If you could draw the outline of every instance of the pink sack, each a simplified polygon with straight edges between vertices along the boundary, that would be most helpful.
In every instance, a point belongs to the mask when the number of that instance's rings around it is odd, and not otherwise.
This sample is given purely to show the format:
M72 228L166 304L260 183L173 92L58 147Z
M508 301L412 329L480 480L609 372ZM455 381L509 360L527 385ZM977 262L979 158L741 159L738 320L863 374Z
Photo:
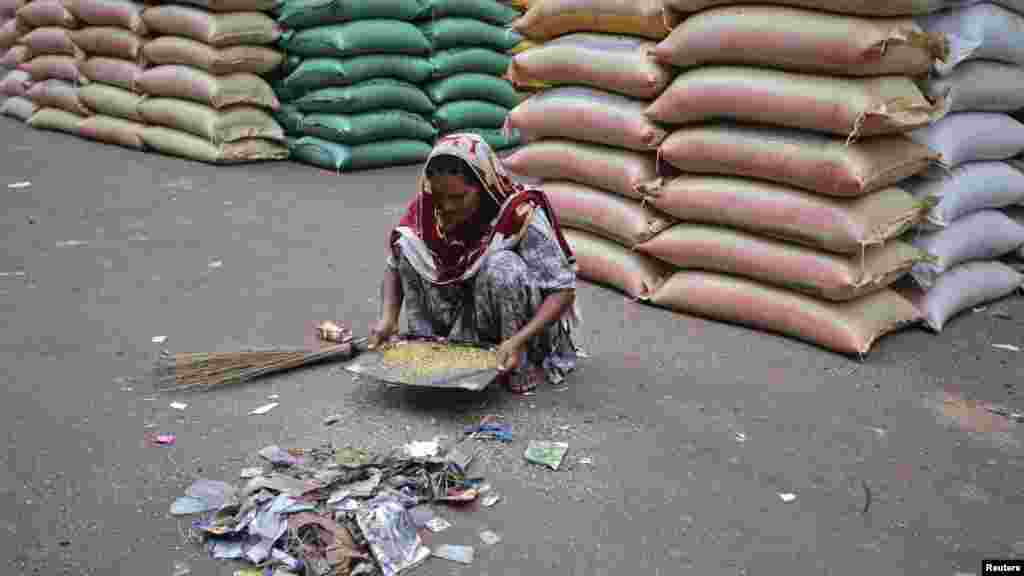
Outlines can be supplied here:
M923 316L912 303L892 289L885 289L849 302L833 303L754 281L717 273L691 270L683 270L674 274L650 297L653 304L683 313L746 326L799 339L838 353L863 356L869 352L875 341L884 335L920 321Z
M91 81L121 88L132 91L138 78L144 71L143 67L133 61L102 57L93 57L80 66L82 74Z
M641 151L655 149L667 135L666 130L655 124L644 115L647 102L585 87L564 87L545 91L523 102L509 112L506 126L520 130L523 140L527 142L545 138L564 138Z
M85 58L85 54L74 42L70 32L66 28L54 27L41 27L33 30L24 36L21 41L31 52L33 56L52 55L62 55L71 56L80 60Z
M18 10L17 15L18 20L28 27L37 28L50 26L70 29L77 28L77 19L57 0L35 0Z
M76 45L92 57L99 56L137 61L140 57L144 40L141 36L126 29L111 27L89 27L72 32L72 37Z
M904 132L930 124L947 113L947 103L930 103L909 77L889 76L861 78L827 76L788 72L756 67L706 66L689 69L681 74L646 111L647 117L654 121L670 124L687 124L726 119L829 133L850 138Z
M113 27L126 29L136 34L143 35L147 33L147 29L141 17L142 12L145 7L141 2L134 2L127 0L64 0L71 14L83 23L90 26Z
M53 78L65 80L69 82L81 84L87 83L88 79L80 73L78 62L73 57L48 55L36 57L18 68L29 73L34 82Z
M564 140L550 139L530 143L518 149L504 160L506 167L514 173L523 176L545 180L567 180L610 191L625 197L643 200L643 194L640 190L641 185L658 177L656 153L650 152L640 152L594 144Z
M34 84L27 92L27 98L41 108L56 108L82 116L88 116L93 112L83 103L79 97L78 87L62 80L51 79Z
M12 70L29 60L31 56L29 49L25 46L20 45L16 45L7 50L1 58L0 56L0 67Z
M27 72L20 70L12 70L5 75L0 81L0 95L8 97L24 97L27 93L32 84L30 76Z

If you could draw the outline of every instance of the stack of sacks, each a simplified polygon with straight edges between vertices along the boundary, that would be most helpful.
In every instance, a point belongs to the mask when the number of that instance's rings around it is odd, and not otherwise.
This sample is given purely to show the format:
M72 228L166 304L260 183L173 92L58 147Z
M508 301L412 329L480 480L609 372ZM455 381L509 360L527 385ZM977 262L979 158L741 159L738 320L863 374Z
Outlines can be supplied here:
M134 91L136 80L143 71L141 52L147 32L141 16L144 7L141 3L128 0L68 0L65 4L81 27L71 33L71 38L83 57L80 67L81 75L89 82L79 89L76 105L88 111L85 118L79 122L76 133L83 137L101 142L139 149L143 148L141 137L143 126L137 112L137 105L142 99Z
M920 82L931 95L947 97L952 113L932 126L915 131L911 137L939 152L950 169L946 174L916 178L908 187L916 197L937 199L918 231L908 236L913 243L935 257L933 261L916 265L912 273L916 285L908 285L904 290L924 313L926 324L938 333L952 317L968 308L1006 296L1022 284L1022 276L997 260L1024 247L1024 228L1001 210L1024 201L1024 162L1012 159L1024 152L1024 125L1008 114L1024 107L1024 46L1021 42L1024 15L992 3L979 3L966 8L949 10L918 19L923 29L948 35L952 45L952 58L936 66L932 76Z
M24 97L30 85L30 80L27 73L16 69L27 60L27 48L19 43L26 31L16 18L17 10L24 6L24 0L0 0L0 115L9 116L25 122L35 111L35 106Z
M441 136L455 132L472 132L480 135L496 150L508 149L520 143L518 133L501 131L510 109L514 108L522 99L508 80L503 78L506 69L489 65L493 61L509 62L501 56L507 52L515 52L524 48L523 36L506 28L521 15L520 11L493 0L430 0L429 14L420 22L420 28L431 44L432 56L437 63L424 90L437 107L432 119ZM457 69L441 63L461 61L473 62L479 60L481 64L476 70Z
M609 0L536 0L513 27L536 44L514 55L506 76L519 88L538 90L534 95L514 108L508 116L507 129L520 131L524 145L504 160L511 171L523 176L541 180L576 252L582 277L614 286L635 298L648 298L667 275L669 267L651 257L631 250L675 223L675 219L642 204L641 185L657 177L657 148L667 132L644 117L644 108L660 94L673 78L669 67L656 63L651 56L656 40L666 37L671 29L664 19L669 13L650 0L631 5Z
M142 48L142 54L149 67L135 79L135 90L145 97L136 107L140 119L147 124L140 134L145 146L162 153L217 164L286 159L288 155L283 129L271 115L279 103L269 83L258 75L268 73L281 64L282 54L268 47L279 39L280 31L273 19L258 10L267 10L267 0L234 0L227 2L211 2L193 6L167 4L147 7L142 14L142 19L152 38Z
M17 10L18 25L25 31L17 45L8 52L8 60L19 60L18 69L28 74L32 84L23 97L31 102L35 110L27 121L29 125L40 129L79 134L82 121L92 114L80 99L79 88L90 82L81 69L86 60L85 53L75 44L72 33L79 27L80 21L68 8L67 4L54 0L33 0Z
M682 221L635 248L680 269L648 296L655 305L794 336L841 353L865 355L879 336L921 319L921 312L889 286L928 256L921 250L896 238L920 220L927 205L895 184L928 168L938 156L901 134L929 124L946 113L944 101L930 102L912 81L948 55L944 37L926 33L911 18L868 18L777 6L723 6L689 14L653 51L656 60L683 70L639 117L655 126L678 125L659 147L660 157L683 173L674 179L653 181L641 187L649 205Z
M428 0L286 0L279 10L278 22L287 29L281 43L289 59L289 73L279 84L278 91L286 103L279 117L289 131L301 137L290 143L294 159L332 170L349 171L422 162L428 156L437 133L430 119L436 107L419 85L430 77L430 42L413 22L429 13Z

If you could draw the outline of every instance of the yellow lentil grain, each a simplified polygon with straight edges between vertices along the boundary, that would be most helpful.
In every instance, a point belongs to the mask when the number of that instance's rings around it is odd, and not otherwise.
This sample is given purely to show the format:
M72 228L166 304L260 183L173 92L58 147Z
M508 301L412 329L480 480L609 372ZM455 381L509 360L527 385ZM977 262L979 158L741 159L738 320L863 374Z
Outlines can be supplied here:
M422 377L454 370L480 370L496 367L497 359L495 352L468 347L427 342L400 342L384 348L382 356L384 363L399 369L405 376Z

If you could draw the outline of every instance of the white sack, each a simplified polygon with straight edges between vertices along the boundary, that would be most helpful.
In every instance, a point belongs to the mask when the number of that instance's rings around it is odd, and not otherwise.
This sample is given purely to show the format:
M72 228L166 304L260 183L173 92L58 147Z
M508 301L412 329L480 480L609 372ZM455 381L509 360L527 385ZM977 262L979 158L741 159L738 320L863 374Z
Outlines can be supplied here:
M1003 263L995 261L976 261L963 264L952 269L940 276L932 288L926 291L917 287L907 289L903 294L914 304L924 317L926 325L936 332L940 332L949 320L964 310L1005 297L1024 284L1024 276Z
M1007 160L1024 152L1024 124L1007 114L982 112L961 112L951 114L929 126L912 131L909 136L917 142L926 146L941 155L941 162L950 167L955 167L967 162Z
M935 260L914 264L910 274L918 284L925 288L933 287L940 275L958 265L966 262L997 259L1017 250L1024 245L1024 227L999 210L983 210L964 216L945 229L935 232L923 232L911 234L910 240L913 245L929 254Z
M980 210L1002 208L1024 202L1024 162L1012 160L1007 162L999 161L966 163L954 168L943 177L910 179L901 185L919 200L925 201L932 198L935 203L919 226L926 230L935 230L947 227L960 217Z
M981 59L995 60L1024 66L1024 19L1022 14L995 4L987 3L977 3L965 9L953 9L918 18L919 25L928 32L943 33L950 37L951 53L949 58L935 65L936 71L942 75L950 74L957 64L968 60Z
M950 112L976 111L981 112L1012 112L1024 107L1024 66L1004 63L992 60L972 60L961 64L954 69L950 75L930 78L924 81L923 86L925 93L933 100L944 96L949 97Z

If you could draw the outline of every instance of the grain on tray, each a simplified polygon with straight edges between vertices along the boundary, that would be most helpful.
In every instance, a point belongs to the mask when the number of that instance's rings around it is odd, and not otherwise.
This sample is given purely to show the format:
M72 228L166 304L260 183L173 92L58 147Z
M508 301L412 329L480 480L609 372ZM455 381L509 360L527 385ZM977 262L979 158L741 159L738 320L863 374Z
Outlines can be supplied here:
M498 364L495 352L471 347L431 342L410 342L406 341L389 345L383 351L382 357L385 364L403 368L403 372L418 377L455 370L482 370L493 368Z

